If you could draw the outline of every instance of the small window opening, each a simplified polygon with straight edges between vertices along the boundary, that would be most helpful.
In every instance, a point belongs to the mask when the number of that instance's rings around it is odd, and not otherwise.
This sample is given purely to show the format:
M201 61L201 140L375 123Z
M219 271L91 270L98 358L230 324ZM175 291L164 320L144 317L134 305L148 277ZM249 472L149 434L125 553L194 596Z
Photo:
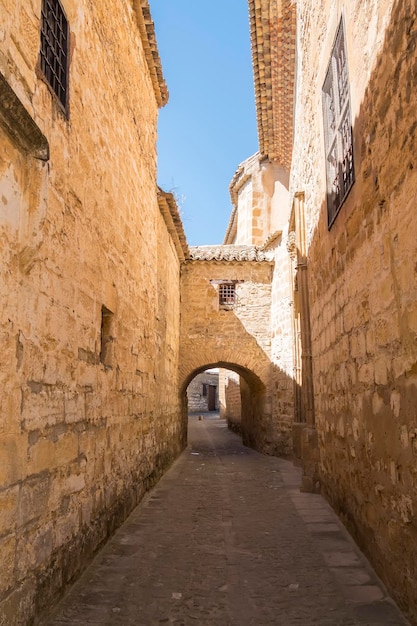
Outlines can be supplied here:
M101 311L101 338L100 361L102 363L107 367L110 368L112 367L112 345L113 339L111 331L112 331L113 313L103 305Z
M207 396L207 384L204 384L203 382L202 387L202 396L205 397Z
M235 304L236 300L235 283L225 283L219 285L219 305L228 305L230 306Z
M68 22L59 0L42 0L41 19L40 68L52 90L56 95L65 112L67 113L68 103L68 70L69 48L69 31Z
M336 38L322 91L326 158L327 199L328 217L328 227L331 227L355 180L353 156L353 143L348 68L344 23L342 18L340 22Z

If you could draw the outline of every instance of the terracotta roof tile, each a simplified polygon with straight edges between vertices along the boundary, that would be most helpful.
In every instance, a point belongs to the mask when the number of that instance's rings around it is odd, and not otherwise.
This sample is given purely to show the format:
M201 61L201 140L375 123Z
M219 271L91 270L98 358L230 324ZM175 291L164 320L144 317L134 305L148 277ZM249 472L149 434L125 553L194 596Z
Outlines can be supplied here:
M148 0L133 0L133 6L136 16L140 34L145 54L146 60L151 77L153 87L157 102L159 107L163 107L168 101L168 89L163 74L161 62L158 51L155 32L154 24L151 17L150 9Z
M255 86L255 93L260 153L290 169L292 152L292 137L294 94L296 27L296 7L293 0L249 0L250 25Z
M218 246L201 246L189 248L189 260L196 261L241 261L264 262L273 262L273 255L256 246L234 245L220 245Z

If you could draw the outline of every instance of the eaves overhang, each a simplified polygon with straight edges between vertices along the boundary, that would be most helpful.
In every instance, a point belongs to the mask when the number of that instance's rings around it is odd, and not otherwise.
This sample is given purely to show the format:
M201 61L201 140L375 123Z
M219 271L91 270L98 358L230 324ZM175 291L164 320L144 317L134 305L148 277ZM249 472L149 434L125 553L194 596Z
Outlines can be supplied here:
M222 262L226 261L231 262L259 262L274 263L274 258L273 253L264 250L257 246L239 245L220 245L216 246L194 246L189 248L189 254L188 261L217 261Z
M289 170L291 165L293 134L293 119L295 72L296 34L296 3L292 0L249 0L250 26L258 132L260 153L264 156L279 163Z
M49 161L49 145L47 140L43 133L27 110L2 73L0 73L0 125L6 132L11 139L26 153L40 160L45 161Z
M152 19L148 0L133 0L133 6L136 16L138 26L147 64L150 74L153 88L157 102L159 108L163 107L168 101L168 89L163 75L162 66L158 50L155 33L155 28Z
M189 257L189 250L182 222L175 199L172 193L164 192L162 189L158 188L157 193L159 208L165 222L168 232L171 237L179 259L181 263Z

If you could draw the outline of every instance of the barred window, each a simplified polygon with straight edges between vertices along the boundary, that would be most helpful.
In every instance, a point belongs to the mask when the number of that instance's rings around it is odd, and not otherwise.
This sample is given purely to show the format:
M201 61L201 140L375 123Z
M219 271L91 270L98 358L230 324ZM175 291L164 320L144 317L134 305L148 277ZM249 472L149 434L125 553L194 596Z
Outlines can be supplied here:
M326 158L327 199L328 217L328 227L330 228L336 217L354 182L353 144L348 70L344 21L342 16L338 30L322 91Z
M68 69L69 47L69 31L68 22L59 0L42 0L41 19L40 68L50 86L57 97L65 112L67 112L68 104Z
M235 283L224 283L219 285L219 305L234 305L236 300Z

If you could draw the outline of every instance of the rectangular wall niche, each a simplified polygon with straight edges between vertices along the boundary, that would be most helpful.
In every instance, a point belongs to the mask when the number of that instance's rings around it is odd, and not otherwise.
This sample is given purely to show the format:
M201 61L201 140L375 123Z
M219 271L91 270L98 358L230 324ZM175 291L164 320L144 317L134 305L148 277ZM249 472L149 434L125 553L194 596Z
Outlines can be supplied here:
M101 309L101 335L100 358L100 362L104 364L105 367L112 368L112 358L113 354L112 347L113 338L112 335L113 317L113 313L103 305Z

